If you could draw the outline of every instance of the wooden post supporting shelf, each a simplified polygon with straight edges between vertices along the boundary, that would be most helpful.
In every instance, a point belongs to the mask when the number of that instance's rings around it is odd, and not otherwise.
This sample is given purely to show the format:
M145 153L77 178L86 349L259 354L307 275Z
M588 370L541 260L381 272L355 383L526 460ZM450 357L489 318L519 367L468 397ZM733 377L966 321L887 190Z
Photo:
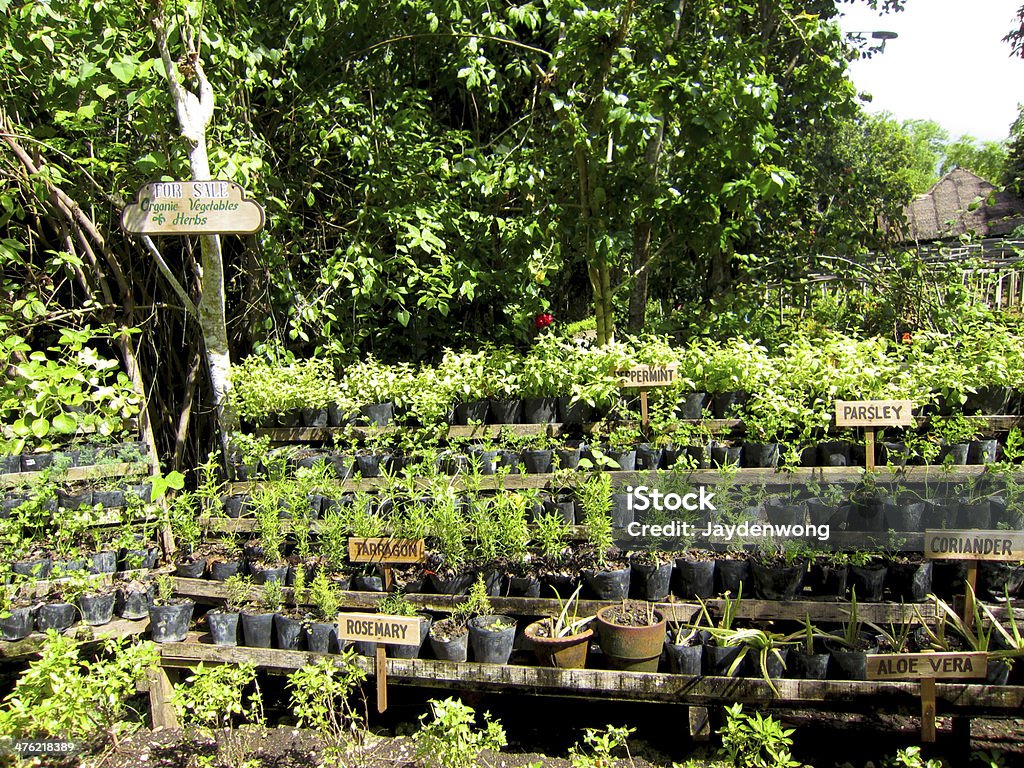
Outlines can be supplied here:
M936 679L960 679L983 678L987 672L987 652L971 652L967 653L917 653L895 654L871 654L867 656L867 680L919 679L922 717L921 733L922 741L930 743L936 740L935 720L936 716Z
M639 365L628 369L618 370L615 374L619 381L620 388L634 388L640 390L641 420L642 429L646 431L649 424L649 411L647 395L648 388L652 387L669 386L675 383L677 375L677 366L673 364L662 366Z

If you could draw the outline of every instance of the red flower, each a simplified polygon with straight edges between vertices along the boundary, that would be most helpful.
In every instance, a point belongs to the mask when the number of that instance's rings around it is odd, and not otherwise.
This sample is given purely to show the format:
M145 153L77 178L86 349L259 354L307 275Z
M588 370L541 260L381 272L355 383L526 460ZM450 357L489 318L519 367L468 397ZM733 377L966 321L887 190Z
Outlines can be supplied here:
M910 332L903 332L901 338L901 342L905 344L912 344L912 339Z
M554 320L553 316L548 313L541 313L536 316L534 320L534 325L538 330L546 328L552 324Z

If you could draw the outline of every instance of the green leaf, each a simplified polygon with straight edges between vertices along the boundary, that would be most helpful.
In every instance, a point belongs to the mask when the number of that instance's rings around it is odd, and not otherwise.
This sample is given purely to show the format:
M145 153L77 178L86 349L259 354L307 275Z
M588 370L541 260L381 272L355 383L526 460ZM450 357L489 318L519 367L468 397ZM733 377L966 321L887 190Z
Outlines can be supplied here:
M31 424L31 429L32 433L36 438L41 439L49 433L51 424L47 419L39 417L33 420Z
M75 432L77 428L77 422L74 417L67 413L62 412L53 417L52 426L58 433L65 434L71 434Z
M125 84L129 84L135 76L137 69L137 63L129 58L123 57L115 61L111 61L108 66L109 71L120 81Z
M95 88L95 94L101 99L106 99L115 94L114 89L104 82Z

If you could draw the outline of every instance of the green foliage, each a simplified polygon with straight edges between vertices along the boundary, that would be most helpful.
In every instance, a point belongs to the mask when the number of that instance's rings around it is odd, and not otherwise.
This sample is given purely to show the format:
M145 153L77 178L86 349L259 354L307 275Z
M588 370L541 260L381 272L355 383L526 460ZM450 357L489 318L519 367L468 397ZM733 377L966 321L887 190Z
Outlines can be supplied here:
M362 703L361 713L353 701L361 691L361 684L366 678L366 672L357 665L355 650L347 649L336 657L322 657L292 672L288 677L288 687L291 692L291 708L299 727L315 729L323 740L325 762L339 764L349 742L361 743L360 729L365 721L365 699Z
M572 768L610 768L619 761L611 755L615 750L627 747L627 739L636 729L623 726L620 727L609 725L602 729L586 729L584 736L585 749L578 744L570 748L569 758Z
M737 703L726 707L726 723L718 732L722 737L722 752L736 768L798 768L801 764L792 758L790 751L794 730L785 728L771 716L765 716L758 712L752 716L744 713L742 705Z
M341 599L338 588L330 579L325 569L320 568L312 581L309 593L309 598L316 610L318 620L325 622L331 622L336 621L340 607Z
M129 702L135 694L136 682L160 660L155 644L148 642L132 644L124 640L105 640L102 652L94 659L82 659L78 642L49 629L41 654L18 679L13 690L4 700L4 707L0 711L0 735L15 738L63 738L78 739L121 732L130 727Z
M174 687L172 700L184 724L197 726L217 739L218 756L224 765L247 766L250 752L245 733L234 727L238 717L254 725L263 725L262 699L257 680L256 666L251 663L227 664L205 667L201 661L192 674Z
M920 746L911 746L898 750L895 756L885 762L886 768L942 768L942 761L938 759L927 759L922 756Z
M477 765L480 753L486 749L497 751L506 745L507 741L504 729L499 722L491 720L489 713L484 713L484 723L481 729L474 728L476 716L472 708L452 698L442 700L430 700L431 713L425 713L420 717L421 727L414 735L415 756L425 768L471 768Z

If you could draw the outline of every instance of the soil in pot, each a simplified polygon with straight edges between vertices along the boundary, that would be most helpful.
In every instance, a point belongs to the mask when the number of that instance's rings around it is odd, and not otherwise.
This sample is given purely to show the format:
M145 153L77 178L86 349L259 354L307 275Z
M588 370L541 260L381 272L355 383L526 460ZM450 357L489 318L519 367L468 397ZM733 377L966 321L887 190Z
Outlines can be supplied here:
M206 620L211 636L215 645L233 647L238 645L238 635L240 616L239 612L229 612L218 610L207 611Z
M666 635L665 617L648 604L635 601L624 601L619 604L605 607L597 613L596 624L601 648L609 667L620 670L656 672Z
M593 628L588 628L578 634L559 637L553 637L551 618L546 618L528 625L523 633L530 642L540 666L567 669L585 669L589 643L594 634Z
M433 624L428 634L433 652L438 660L448 661L465 662L468 656L468 646L469 632L467 626L449 619L444 619Z
M166 604L150 606L149 611L151 640L158 643L181 642L186 638L190 625L195 604L193 600L179 599Z

